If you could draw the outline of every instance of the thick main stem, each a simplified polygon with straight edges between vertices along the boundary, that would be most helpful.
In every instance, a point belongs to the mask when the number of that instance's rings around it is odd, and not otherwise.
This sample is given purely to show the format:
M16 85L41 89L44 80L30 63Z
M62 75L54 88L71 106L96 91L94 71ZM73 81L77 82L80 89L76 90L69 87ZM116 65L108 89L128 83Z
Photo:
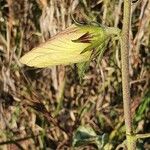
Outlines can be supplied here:
M123 96L124 114L126 130L127 144L128 150L134 150L135 148L135 143L131 140L130 136L132 136L132 121L130 105L131 101L130 96L130 89L129 72L129 43L130 45L129 38L130 20L131 2L131 0L124 0L124 5L123 22L123 26L121 40L121 53L122 71L122 84Z

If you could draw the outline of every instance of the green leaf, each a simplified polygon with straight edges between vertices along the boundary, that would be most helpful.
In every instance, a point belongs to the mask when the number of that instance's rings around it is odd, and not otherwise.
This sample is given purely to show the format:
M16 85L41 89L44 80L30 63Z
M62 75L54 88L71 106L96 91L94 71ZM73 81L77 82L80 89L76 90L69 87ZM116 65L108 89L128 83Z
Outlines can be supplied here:
M148 91L144 98L143 99L143 100L140 105L136 113L135 120L137 122L143 118L144 118L145 114L145 112L147 112L149 110L150 106L150 91Z
M108 136L107 138L106 134L104 134L101 136L97 135L96 133L91 127L87 126L80 126L76 131L73 137L73 144L72 142L73 147L85 146L86 145L93 144L97 146L99 148L97 149L102 149L106 143L107 140L108 142Z
M92 143L94 143L97 136L94 130L90 127L88 127L80 126L76 131L73 138L73 146L76 147L89 144Z

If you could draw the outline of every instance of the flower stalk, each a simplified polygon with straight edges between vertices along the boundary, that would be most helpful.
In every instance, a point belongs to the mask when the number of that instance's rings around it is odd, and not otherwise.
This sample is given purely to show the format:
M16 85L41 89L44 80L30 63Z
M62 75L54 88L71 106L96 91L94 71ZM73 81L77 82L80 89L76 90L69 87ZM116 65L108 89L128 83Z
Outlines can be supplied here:
M136 141L134 140L132 140L133 134L132 125L131 110L131 106L130 89L129 71L129 48L130 40L129 38L130 24L131 0L124 0L124 4L123 21L123 25L121 39L121 54L122 72L122 82L123 98L124 114L126 130L127 146L128 150L135 150L136 148Z

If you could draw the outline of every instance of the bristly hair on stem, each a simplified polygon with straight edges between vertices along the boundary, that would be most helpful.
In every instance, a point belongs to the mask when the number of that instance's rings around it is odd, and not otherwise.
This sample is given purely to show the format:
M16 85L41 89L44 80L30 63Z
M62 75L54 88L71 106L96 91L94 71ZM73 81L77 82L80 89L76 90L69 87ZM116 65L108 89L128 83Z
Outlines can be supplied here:
M127 146L128 150L135 150L136 148L136 143L133 139L132 121L131 114L131 106L130 89L129 71L129 36L130 27L131 7L131 0L124 0L124 4L123 21L123 25L121 39L121 53L122 71L122 82L123 100L124 114L125 122L126 132Z

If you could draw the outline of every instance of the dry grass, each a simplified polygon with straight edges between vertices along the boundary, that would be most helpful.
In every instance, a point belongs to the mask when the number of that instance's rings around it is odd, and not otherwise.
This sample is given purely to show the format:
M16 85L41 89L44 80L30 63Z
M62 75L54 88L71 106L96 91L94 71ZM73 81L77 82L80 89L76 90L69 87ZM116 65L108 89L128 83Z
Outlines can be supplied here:
M109 45L100 66L96 68L94 61L91 65L81 85L79 82L75 67L69 67L59 66L42 70L23 66L19 63L19 59L23 54L63 29L69 26L73 22L69 14L73 13L76 19L80 21L91 20L99 22L104 25L122 27L122 0L117 1L115 0L111 1L97 0L92 1L88 0L78 1L80 0L32 0L30 1L26 0L22 1L18 0L0 0L0 7L0 84L0 149L4 150L29 149L37 150L40 149L71 149L72 140L73 134L79 125L89 125L99 134L107 133L109 136L109 143L114 150L124 139L124 133L122 101L121 87L120 52L119 44L112 41ZM131 39L130 48L130 67L131 83L132 107L133 117L141 119L135 119L134 126L136 132L141 133L150 132L150 112L147 105L144 109L142 116L135 115L146 93L150 94L149 78L150 52L150 0L143 0L133 5L132 17L133 16ZM148 140L144 140L137 145L142 149L149 149ZM78 149L96 149L92 144Z

